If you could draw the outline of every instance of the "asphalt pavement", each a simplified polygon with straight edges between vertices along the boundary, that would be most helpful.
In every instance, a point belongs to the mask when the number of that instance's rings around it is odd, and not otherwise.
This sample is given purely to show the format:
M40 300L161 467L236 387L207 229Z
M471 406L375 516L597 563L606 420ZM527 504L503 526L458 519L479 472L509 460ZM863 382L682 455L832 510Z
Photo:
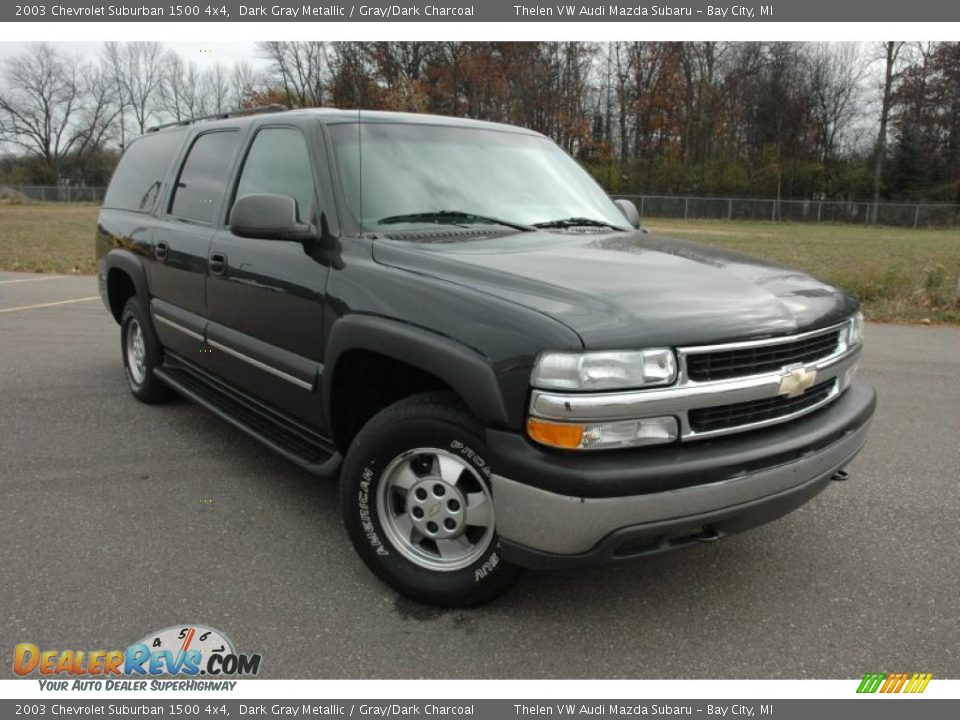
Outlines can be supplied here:
M859 375L878 387L879 406L868 446L849 468L851 480L833 485L797 512L764 527L701 548L584 570L529 573L512 592L486 608L443 612L404 600L374 578L354 553L339 522L335 486L306 474L203 410L182 399L160 407L139 404L128 393L121 366L118 328L97 297L95 279L0 273L0 654L0 676L11 677L13 646L28 641L49 649L122 649L154 630L183 623L204 623L226 632L240 651L262 653L262 676L276 678L847 678L874 672L933 672L935 677L960 677L960 329L869 325Z

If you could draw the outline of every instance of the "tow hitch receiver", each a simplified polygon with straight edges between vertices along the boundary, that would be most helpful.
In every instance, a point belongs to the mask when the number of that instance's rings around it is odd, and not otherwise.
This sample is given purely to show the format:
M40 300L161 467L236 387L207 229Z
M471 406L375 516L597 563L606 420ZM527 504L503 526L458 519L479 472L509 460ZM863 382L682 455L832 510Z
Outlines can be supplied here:
M704 526L701 532L693 536L694 540L701 543L710 543L719 539L720 535L710 526Z

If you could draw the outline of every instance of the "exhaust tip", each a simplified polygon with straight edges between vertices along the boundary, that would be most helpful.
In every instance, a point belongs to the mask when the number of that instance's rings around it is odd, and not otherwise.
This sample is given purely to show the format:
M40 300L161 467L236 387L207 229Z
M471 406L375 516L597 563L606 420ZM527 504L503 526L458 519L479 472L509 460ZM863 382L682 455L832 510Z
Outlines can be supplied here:
M850 476L846 470L839 470L831 476L831 481L842 482L848 480Z

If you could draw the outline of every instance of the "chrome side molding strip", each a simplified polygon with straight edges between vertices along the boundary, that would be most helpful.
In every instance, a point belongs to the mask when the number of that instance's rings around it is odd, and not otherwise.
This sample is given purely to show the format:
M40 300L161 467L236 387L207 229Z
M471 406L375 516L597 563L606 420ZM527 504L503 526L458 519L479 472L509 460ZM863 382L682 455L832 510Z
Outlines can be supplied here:
M165 317L154 312L152 317L157 321L192 338L202 342L206 339L200 334L181 325Z
M220 343L206 338L200 334L155 312L152 312L153 318L157 321L194 339L205 343L209 346L223 352L299 387L310 391L314 390L314 383L310 383L260 361Z
M247 355L215 341L208 339L206 343L210 346L249 364L304 389L312 391L314 388L314 383L309 383L274 367L253 358Z

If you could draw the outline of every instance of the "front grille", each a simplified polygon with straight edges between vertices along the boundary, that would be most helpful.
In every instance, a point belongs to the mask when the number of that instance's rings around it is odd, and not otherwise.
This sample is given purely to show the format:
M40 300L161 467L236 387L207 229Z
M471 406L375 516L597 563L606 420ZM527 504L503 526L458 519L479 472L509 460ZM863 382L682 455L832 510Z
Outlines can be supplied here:
M701 433L727 429L784 417L814 406L829 397L836 385L836 378L812 387L803 395L793 398L779 397L690 410L688 416L690 427L695 433Z
M687 375L693 381L713 381L741 377L778 370L786 366L799 363L804 364L829 356L837 350L840 338L840 329L816 335L797 340L781 343L689 354L686 358Z

